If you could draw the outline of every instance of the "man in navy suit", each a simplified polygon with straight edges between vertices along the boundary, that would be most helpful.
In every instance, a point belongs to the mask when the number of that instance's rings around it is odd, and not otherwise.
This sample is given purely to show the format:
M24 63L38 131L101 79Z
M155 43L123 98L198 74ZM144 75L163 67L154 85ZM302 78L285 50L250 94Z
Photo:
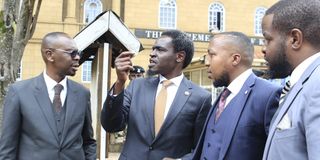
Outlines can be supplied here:
M128 72L133 69L131 59L133 52L123 52L116 58L115 63L117 75L117 80L109 93L102 110L101 117L101 123L105 130L109 132L116 132L122 130L128 125L126 141L119 159L124 160L128 159L133 160L160 160L166 157L170 157L175 158L192 156L191 152L195 147L199 138L202 128L211 105L211 94L185 78L181 70L188 66L192 59L194 50L193 43L185 33L177 30L170 30L162 33L161 37L157 39L150 54L148 74L157 74L158 76L143 78L138 78L131 81L128 87L124 90L124 85L128 77ZM163 86L169 79L172 83L166 87L166 92L162 92ZM166 100L158 100L164 93L167 93ZM156 111L161 109L158 104L158 102L163 102L162 111ZM157 123L162 119L163 124Z
M195 150L193 158L195 160L201 159L202 160L257 160L262 158L264 146L266 141L270 121L277 108L281 89L273 84L254 75L251 69L254 55L254 49L248 37L242 33L236 32L226 32L215 35L210 41L206 58L206 65L208 68L208 77L213 80L214 87L226 87L215 103L209 113L199 141Z

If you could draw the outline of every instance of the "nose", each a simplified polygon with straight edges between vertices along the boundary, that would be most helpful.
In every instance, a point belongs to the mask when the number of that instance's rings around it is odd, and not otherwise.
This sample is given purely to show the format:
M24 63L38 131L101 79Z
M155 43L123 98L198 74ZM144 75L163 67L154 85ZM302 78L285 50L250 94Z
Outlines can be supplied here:
M266 55L266 45L264 44L261 48L261 52L265 55Z
M207 66L207 68L210 64L209 61L209 57L210 56L206 55L204 57L205 60L204 61L205 66Z
M72 59L78 61L80 60L80 55L79 54L75 54L77 55Z
M151 57L152 57L156 56L156 52L155 54L156 50L152 50L149 55Z

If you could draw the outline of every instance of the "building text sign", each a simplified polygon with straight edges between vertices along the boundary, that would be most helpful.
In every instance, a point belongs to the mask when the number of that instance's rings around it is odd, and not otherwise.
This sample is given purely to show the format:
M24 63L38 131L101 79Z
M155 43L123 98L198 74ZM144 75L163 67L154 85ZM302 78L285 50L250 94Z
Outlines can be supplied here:
M160 37L163 31L162 30L158 30L142 29L135 29L135 33L134 31L135 36L139 38L152 39L156 39ZM200 33L190 32L186 32L189 37L195 42L207 42L210 40L211 34L209 33ZM257 37L249 37L251 41L254 45L258 45L259 46L263 45L263 38Z

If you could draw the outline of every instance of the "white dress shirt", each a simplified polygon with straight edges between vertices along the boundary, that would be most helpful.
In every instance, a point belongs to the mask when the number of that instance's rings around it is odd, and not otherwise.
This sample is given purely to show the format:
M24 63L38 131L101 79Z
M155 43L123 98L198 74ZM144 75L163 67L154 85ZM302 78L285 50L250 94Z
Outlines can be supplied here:
M46 84L49 97L52 103L53 103L54 93L54 86L59 83L57 83L57 82L47 75L46 71L43 72L44 79ZM62 106L63 107L64 105L67 93L67 77L65 77L62 81L58 82L63 86L63 88L60 94L60 95Z
M231 82L227 88L231 91L231 94L227 97L225 107L226 107L231 100L238 94L245 82L248 78L253 72L252 73L252 69L249 69L247 70L241 74L235 79Z
M167 88L167 99L165 111L164 115L164 119L166 118L167 114L169 111L175 97L178 89L182 80L184 76L182 73L181 75L171 79L169 80L174 84L169 85ZM162 82L167 79L161 75L159 75L160 80L157 89L157 93L156 95L157 97L162 87Z
M317 53L312 56L310 56L310 57L306 59L296 67L293 71L291 75L290 81L291 87L297 82L307 68L319 57L320 57L320 52L318 53Z

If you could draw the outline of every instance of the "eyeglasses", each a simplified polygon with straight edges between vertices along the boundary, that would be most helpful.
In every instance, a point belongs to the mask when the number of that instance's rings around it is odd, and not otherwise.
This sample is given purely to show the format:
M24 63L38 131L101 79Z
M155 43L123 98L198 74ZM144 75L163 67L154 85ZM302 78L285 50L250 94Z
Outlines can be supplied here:
M70 58L75 58L78 54L80 57L80 52L77 50L68 51L61 49L50 48L48 49L60 51L68 54L72 57Z

